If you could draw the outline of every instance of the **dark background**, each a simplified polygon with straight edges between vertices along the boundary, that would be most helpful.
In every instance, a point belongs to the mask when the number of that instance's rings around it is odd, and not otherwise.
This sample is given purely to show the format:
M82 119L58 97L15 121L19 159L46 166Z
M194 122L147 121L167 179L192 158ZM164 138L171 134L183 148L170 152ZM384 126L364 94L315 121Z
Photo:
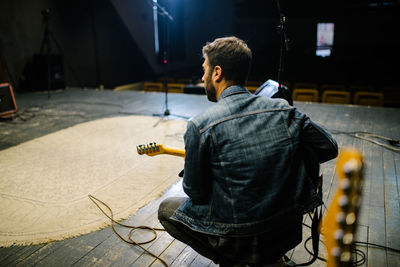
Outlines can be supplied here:
M164 76L179 78L201 77L201 48L205 43L218 37L234 35L244 39L252 50L254 59L249 80L264 81L268 79L277 79L280 55L281 37L277 28L279 24L279 14L276 0L157 0L175 18L172 22L159 15L160 43L161 52L168 51L168 65L162 64L162 55L155 55L152 7L152 0L0 0L0 47L3 69L2 80L10 80L18 90L22 90L27 69L33 61L33 55L39 53L44 33L41 10L50 9L49 26L54 38L51 42L52 54L61 54L66 86L95 87L103 85L107 88L134 82L157 79ZM333 1L287 1L280 1L281 12L287 17L286 30L287 36L290 40L290 50L285 54L282 80L290 82L340 83L345 85L360 84L375 86L397 85L399 49L399 1L363 0ZM330 57L324 58L315 56L317 22L335 22L334 46ZM169 39L164 35L167 22Z

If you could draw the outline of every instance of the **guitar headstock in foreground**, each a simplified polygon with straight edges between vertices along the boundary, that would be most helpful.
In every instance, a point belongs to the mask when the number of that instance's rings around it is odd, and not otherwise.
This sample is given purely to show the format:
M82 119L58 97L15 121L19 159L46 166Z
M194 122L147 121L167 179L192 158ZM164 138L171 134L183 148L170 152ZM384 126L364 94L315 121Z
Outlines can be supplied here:
M363 177L363 158L360 152L352 148L348 148L341 151L338 158L336 171L338 179L338 186L334 197L327 211L327 213L323 221L322 232L324 233L328 256L328 267L333 267L352 266L352 251L356 227L357 217L361 200L361 188Z

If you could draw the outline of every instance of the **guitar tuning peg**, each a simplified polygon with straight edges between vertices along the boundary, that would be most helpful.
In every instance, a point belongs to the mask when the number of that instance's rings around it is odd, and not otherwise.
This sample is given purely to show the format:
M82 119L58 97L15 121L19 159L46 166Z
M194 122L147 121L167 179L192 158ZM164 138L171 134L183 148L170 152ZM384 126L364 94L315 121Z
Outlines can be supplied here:
M352 244L353 240L353 236L354 237L352 233L346 233L343 237L343 244L348 245Z
M345 195L341 195L343 196L340 196L338 201L340 206L343 207L347 207L348 203L349 205L349 200L347 196Z
M355 159L352 159L348 161L343 165L343 171L346 175L351 177L352 174L360 170L362 166L361 162Z
M356 219L356 216L354 212L349 213L346 217L346 223L347 225L351 225L355 223Z
M346 190L350 188L351 184L349 179L347 178L343 178L345 179L342 179L339 183L340 188L345 191Z
M336 222L341 223L345 221L345 213L343 212L339 212L338 214L337 212L336 218Z
M351 258L351 253L348 251L344 251L346 252L341 253L340 257L340 261L343 262L350 262Z
M335 231L334 234L334 238L337 240L341 240L343 238L344 232L342 229L339 229Z
M341 255L341 251L340 247L333 247L331 251L330 250L331 255L335 257L339 257Z

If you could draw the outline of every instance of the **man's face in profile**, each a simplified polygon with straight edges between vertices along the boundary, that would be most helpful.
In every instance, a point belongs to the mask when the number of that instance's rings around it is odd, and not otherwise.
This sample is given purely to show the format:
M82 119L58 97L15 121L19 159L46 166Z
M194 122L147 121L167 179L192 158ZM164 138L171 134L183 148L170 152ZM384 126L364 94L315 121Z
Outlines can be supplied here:
M202 66L204 71L204 76L203 74L202 80L204 83L204 85L206 92L208 100L212 102L217 102L216 94L216 90L212 82L212 74L213 70L211 70L209 66L208 57L206 57Z

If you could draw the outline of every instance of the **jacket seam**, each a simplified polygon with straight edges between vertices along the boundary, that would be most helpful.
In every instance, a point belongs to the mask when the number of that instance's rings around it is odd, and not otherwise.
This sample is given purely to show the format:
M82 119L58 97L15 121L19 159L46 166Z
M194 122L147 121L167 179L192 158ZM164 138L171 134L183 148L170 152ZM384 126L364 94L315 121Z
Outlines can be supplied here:
M227 184L229 184L228 187L230 195L231 204L233 217L234 217L236 221L237 216L235 212L232 189L232 187L230 184L223 161L222 162L221 154L217 145L217 140L215 135L213 131L211 129L211 136L213 140L215 149L216 149L218 158L223 172L224 174L224 179Z
M281 111L289 110L292 108L290 107L286 108L281 108L269 109L265 109L258 111L256 111L248 112L236 115L231 115L217 121L213 122L200 130L200 134L204 133L204 132L220 123L230 120L247 116L264 113L270 112Z

